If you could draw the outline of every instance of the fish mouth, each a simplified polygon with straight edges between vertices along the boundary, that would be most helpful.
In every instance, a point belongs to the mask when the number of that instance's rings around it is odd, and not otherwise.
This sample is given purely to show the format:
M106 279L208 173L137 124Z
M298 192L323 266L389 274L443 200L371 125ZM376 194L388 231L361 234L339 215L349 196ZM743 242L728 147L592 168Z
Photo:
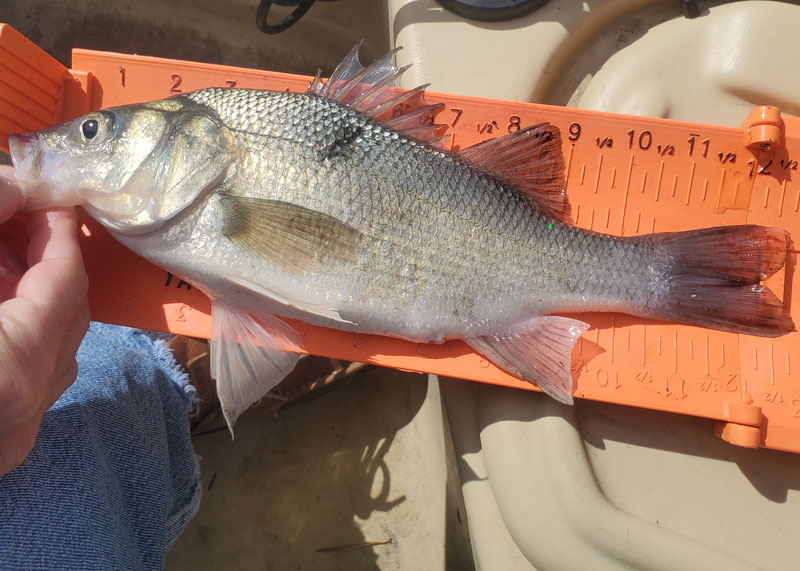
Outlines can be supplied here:
M28 154L39 141L39 135L35 132L32 132L24 134L12 134L9 138L9 147L12 160L16 166L18 161L28 155Z
M9 136L9 149L12 161L15 168L15 176L22 192L22 212L29 212L54 207L79 205L81 201L75 192L51 179L53 175L62 172L64 165L63 159L48 152L46 142L35 132L24 134L17 134Z
M37 147L40 140L39 135L34 132L24 134L14 134L9 137L9 148L12 161L15 168L15 176L20 184L23 188L31 185L37 183L40 177L41 167L41 153L37 151Z

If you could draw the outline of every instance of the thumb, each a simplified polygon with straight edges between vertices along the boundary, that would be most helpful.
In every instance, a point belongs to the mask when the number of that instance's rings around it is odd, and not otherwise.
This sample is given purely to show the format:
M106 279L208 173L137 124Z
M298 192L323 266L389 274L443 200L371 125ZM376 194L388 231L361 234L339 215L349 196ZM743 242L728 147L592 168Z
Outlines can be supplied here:
M7 165L0 165L0 223L5 222L18 212L21 205L21 192L14 175L14 167Z

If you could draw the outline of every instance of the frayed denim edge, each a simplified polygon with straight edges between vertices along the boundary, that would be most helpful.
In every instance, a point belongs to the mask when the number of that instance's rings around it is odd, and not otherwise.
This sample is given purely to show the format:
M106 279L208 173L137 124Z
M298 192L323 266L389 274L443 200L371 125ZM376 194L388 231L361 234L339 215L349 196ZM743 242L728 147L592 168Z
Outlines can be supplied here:
M191 384L189 375L177 362L172 351L164 340L160 339L154 339L155 352L154 358L160 362L175 386L184 397L187 405L193 405L197 402L196 393L196 388Z
M188 408L197 402L196 389L191 383L189 376L177 362L171 350L164 339L153 339L155 348L154 359L158 360L187 405L187 416L189 412ZM190 521L196 514L199 509L202 493L202 488L200 478L200 457L192 450L195 467L196 481L189 501L180 509L174 512L167 520L167 551L173 546Z

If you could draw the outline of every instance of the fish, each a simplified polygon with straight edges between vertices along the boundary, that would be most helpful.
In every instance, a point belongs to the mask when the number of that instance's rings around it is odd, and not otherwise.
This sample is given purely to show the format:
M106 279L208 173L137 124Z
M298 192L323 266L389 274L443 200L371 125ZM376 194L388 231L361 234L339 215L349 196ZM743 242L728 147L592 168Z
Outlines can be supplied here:
M561 134L556 126L544 121L458 151L446 150L446 135L434 119L442 106L425 100L425 85L405 92L393 86L405 69L394 66L395 49L366 67L359 62L357 44L326 81L318 73L305 93L231 88L207 88L161 100L94 111L60 125L10 138L11 154L27 210L78 205L99 222L123 245L202 290L212 301L211 368L226 421L232 427L238 415L264 395L292 370L304 341L286 318L342 330L389 336L427 344L459 339L503 370L533 384L560 402L572 404L571 351L589 325L565 314L590 311L627 313L634 316L772 338L795 330L784 304L762 282L783 267L791 238L784 228L744 225L623 237L578 228L570 222Z

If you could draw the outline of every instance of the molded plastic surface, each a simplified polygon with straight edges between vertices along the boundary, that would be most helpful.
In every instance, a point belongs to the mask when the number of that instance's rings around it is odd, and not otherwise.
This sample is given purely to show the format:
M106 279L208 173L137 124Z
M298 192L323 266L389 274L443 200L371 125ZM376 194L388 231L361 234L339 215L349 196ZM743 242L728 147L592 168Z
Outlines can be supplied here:
M441 384L457 454L476 569L517 571L582 569L618 571L622 569L795 569L799 558L795 531L800 507L800 456L770 450L733 447L712 436L714 421L583 400L568 408L535 394L518 394L487 385L469 384L442 379ZM595 104L581 98L583 91L599 91L621 83L640 87L636 97L645 102L666 83L671 95L660 111L674 119L702 118L730 126L738 125L755 104L767 102L798 115L798 74L791 74L800 45L796 31L800 6L776 2L703 2L700 20L684 20L680 3L623 0L553 1L531 17L504 27L474 25L436 13L434 0L391 0L395 43L406 47L398 55L398 65L414 64L402 85L406 88L429 80L441 91L584 106ZM693 65L693 59L707 59L715 51L731 58L724 74ZM619 99L605 98L601 110L620 112L635 101L630 91L618 90ZM679 24L696 33L657 34L663 44L648 43L653 28ZM614 73L603 73L611 59L619 52ZM759 433L759 427L726 424ZM622 49L632 56L631 62L622 57ZM718 36L703 34L714 27ZM732 93L731 84L745 88Z
M454 149L536 122L550 121L563 131L570 201L577 226L623 235L748 222L779 225L800 237L800 184L795 180L800 149L800 121L790 118L780 119L781 144L764 147L753 144L754 123L738 129L475 98L429 94L429 101L444 101L446 108L437 119L452 126ZM800 387L791 375L800 338L796 332L773 341L610 314L581 315L592 326L575 348L572 367L578 397L701 416L751 428L721 430L722 435L739 444L752 447L757 430L757 445L800 452ZM209 302L203 295L132 254L114 242L96 222L86 220L84 246L91 283L90 298L94 319L196 336L208 336L210 329ZM305 90L308 77L153 58L74 50L72 76L66 76L61 117L53 117L53 122L70 118L81 110L155 99L211 85ZM350 334L296 323L310 353L527 389L533 388L498 369L458 341L426 346L381 337ZM791 255L786 268L766 284L788 304L798 322L792 287L795 261ZM22 59L29 55L20 50L5 26L0 29L0 47ZM0 116L15 117L20 107L0 97ZM15 81L4 68L2 81Z
M29 40L8 25L0 25L0 82L3 111L0 115L0 138L4 141L3 146L7 149L7 139L10 134L40 129L60 121L63 116L64 88L68 72L66 68Z

